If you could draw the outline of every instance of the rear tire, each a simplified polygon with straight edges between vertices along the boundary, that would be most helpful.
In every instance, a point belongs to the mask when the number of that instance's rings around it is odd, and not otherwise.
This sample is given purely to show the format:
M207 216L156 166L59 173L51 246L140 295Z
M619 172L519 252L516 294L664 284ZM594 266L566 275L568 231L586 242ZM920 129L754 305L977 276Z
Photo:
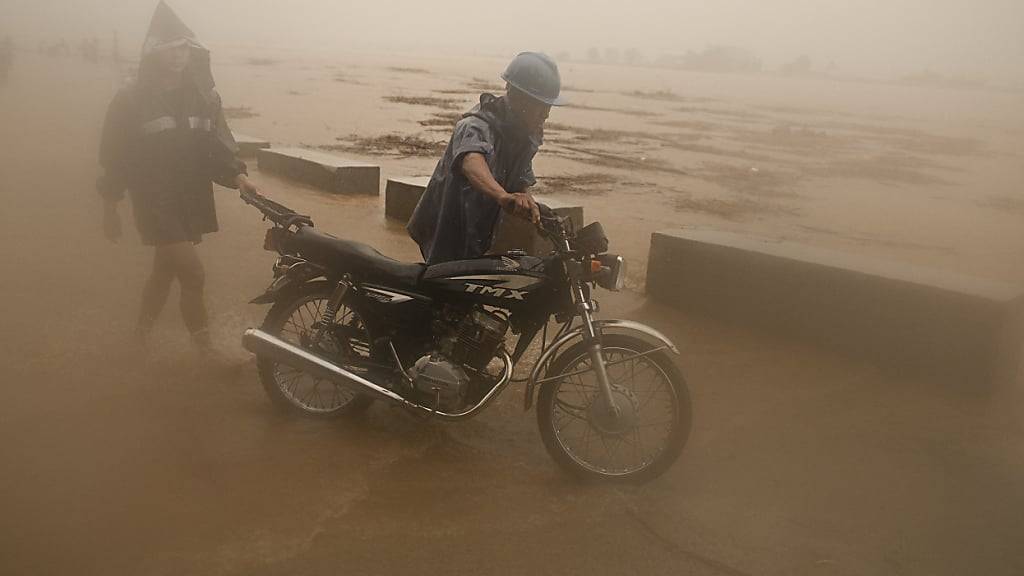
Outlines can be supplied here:
M597 392L596 376L593 371L544 384L541 388L537 406L538 424L543 442L549 454L561 468L580 480L629 483L643 483L660 476L675 462L687 442L692 424L692 409L688 387L681 372L667 351L662 351L607 367L613 385L617 401L627 403L621 407L631 411L632 423L613 430L608 422L600 423L593 417L592 409ZM626 335L612 334L603 336L603 353L606 361L613 361L651 350L654 346L646 341ZM562 352L547 372L548 376L577 372L590 365L587 343L581 341ZM655 420L667 422L667 430L647 454L641 431L657 432ZM637 389L637 364L641 364L661 385ZM630 451L634 453L631 459L628 453L625 458L636 462L635 466L612 467L614 455ZM647 408L658 394L667 398L666 410L657 410L657 405ZM566 431L570 426L583 431L580 442L572 441ZM589 447L591 440L599 454L584 454L583 444Z
M306 283L278 301L271 307L260 329L342 366L346 354L368 353L369 337L357 312L343 300L334 322L349 327L353 332L366 334L365 341L358 337L342 342L332 334L325 334L319 349L313 350L307 339L313 332L312 324L325 308L335 286L325 281ZM324 380L316 379L289 366L279 364L268 358L257 356L257 365L260 382L275 406L287 412L313 418L327 418L358 414L366 410L373 403L373 398L352 388Z

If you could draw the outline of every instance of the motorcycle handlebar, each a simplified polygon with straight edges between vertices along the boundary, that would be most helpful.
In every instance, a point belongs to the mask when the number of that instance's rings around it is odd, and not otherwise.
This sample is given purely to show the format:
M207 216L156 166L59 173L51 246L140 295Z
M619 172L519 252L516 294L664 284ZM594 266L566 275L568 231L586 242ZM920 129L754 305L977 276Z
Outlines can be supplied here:
M570 233L566 225L566 219L559 215L549 207L541 203L537 202L536 204L540 213L540 221L536 226L539 232L552 240L556 250L562 251L561 242L565 240Z
M299 214L292 210L257 193L249 191L240 191L240 198L246 203L256 208L263 214L265 218L272 221L277 225L287 228L293 225L303 225L312 226L313 223L309 216Z

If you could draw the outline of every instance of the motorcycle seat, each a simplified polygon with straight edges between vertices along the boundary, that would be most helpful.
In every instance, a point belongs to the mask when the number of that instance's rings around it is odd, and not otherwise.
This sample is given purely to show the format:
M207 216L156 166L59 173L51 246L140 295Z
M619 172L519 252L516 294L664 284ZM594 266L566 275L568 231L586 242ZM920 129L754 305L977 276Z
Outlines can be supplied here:
M415 287L427 266L421 264L400 262L382 254L370 246L357 242L340 239L317 231L311 227L301 227L291 239L292 246L303 256L334 271L352 274L360 280L400 286Z

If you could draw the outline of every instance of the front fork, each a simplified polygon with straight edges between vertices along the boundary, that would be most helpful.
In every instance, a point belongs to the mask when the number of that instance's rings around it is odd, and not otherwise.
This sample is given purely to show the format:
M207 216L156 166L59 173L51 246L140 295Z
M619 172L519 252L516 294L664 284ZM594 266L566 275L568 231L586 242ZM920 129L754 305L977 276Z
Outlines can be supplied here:
M587 345L591 363L597 378L599 393L602 400L610 415L617 418L621 415L621 410L616 403L613 396L611 383L607 373L606 365L602 350L601 335L597 331L594 325L593 318L594 307L591 300L587 298L580 281L573 281L573 292L583 323L583 338Z

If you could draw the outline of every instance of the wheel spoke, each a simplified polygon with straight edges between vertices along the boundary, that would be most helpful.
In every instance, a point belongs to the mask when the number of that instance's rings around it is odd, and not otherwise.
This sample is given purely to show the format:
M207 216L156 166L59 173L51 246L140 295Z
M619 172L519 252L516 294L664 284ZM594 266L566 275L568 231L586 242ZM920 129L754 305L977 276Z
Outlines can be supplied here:
M551 384L556 387L550 408L557 441L566 454L583 468L602 474L627 474L636 472L652 464L666 447L678 418L675 393L668 376L660 366L648 356L634 357L644 350L605 347L605 361L611 363L607 370L614 397L626 403L625 408L634 420L628 427L618 431L608 431L591 424L589 406L597 396L598 385L593 371L574 375L591 367L589 356L583 353L574 361L565 363L561 373L569 375Z
M282 339L305 348L317 355L333 361L340 361L348 354L354 354L358 357L368 357L370 340L363 324L357 314L348 306L342 306L335 320L335 326L344 326L344 330L333 329L326 332L316 347L309 347L308 337L326 309L327 299L320 295L312 295L297 303L282 325L278 334ZM327 380L315 378L302 371L286 365L276 364L273 371L277 386L286 399L301 409L313 413L329 413L344 407L358 396L356 392ZM341 342L347 343L349 352L343 354L344 347ZM324 389L330 385L330 390Z

